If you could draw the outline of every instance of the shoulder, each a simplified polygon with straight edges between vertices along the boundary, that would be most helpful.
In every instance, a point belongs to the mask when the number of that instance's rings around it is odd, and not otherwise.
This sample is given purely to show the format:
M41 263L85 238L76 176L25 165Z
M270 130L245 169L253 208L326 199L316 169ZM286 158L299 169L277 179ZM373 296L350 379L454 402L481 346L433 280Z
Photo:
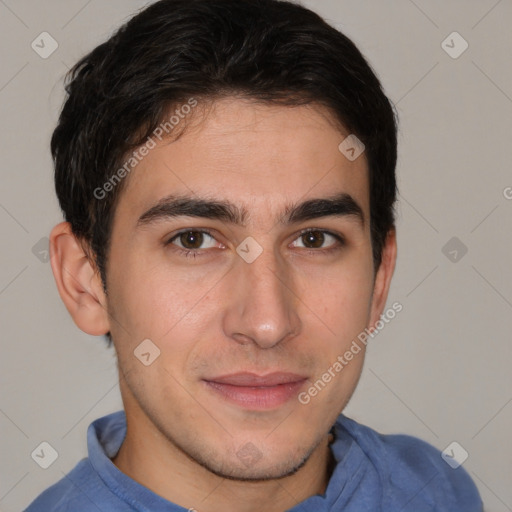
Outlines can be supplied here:
M89 425L87 433L87 443L89 457L83 459L67 474L63 478L40 494L24 512L85 512L102 510L121 511L132 510L127 503L117 496L115 479L107 479L108 469L112 465L109 459L110 455L116 452L122 442L126 429L126 422L124 410L97 419Z
M114 496L106 487L92 467L88 458L84 458L63 478L36 497L24 512L98 512L98 510L108 510L125 511L132 510Z
M339 423L356 441L377 472L384 488L394 489L396 494L411 496L410 511L415 509L414 503L430 504L432 511L467 512L481 512L483 507L477 488L467 472L461 465L454 468L447 463L438 449L426 442L408 435L385 435L341 415ZM385 493L392 501L393 492Z
M68 511L71 503L82 505L80 493L80 483L86 481L90 472L88 459L82 459L71 472L56 483L44 491L38 496L34 500L24 512L40 512L45 511L60 512L64 512Z

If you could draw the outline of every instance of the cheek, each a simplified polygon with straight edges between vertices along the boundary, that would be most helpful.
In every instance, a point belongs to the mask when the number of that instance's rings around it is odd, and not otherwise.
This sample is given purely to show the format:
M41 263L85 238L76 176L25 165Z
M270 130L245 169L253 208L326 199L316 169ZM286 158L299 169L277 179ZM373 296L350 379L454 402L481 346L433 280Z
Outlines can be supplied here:
M310 353L314 345L315 351L311 354L315 361L314 377L309 386L299 398L299 403L307 409L310 418L315 417L322 422L329 423L334 421L350 399L360 377L364 361L366 345L357 338L364 332L370 318L372 287L372 280L368 279L365 273L352 268L352 272L338 272L336 279L332 279L316 289L315 296L310 299L311 308L318 315L312 315L305 310L310 319L305 324L304 336L297 349Z
M356 335L367 326L370 317L373 286L372 273L368 264L363 264L364 258L351 257L346 260L340 260L339 264L334 266L327 271L321 269L302 272L297 293L306 306L318 316L318 320L330 328L331 333L338 344Z
M215 286L223 277L225 269L200 268L188 269L177 267L173 268L165 261L155 262L133 259L124 265L122 272L112 272L109 286L111 290L109 301L109 308L112 316L123 327L115 329L124 339L127 335L135 340L149 338L156 341L171 338L173 334L179 332L183 334L184 330L193 331L201 320L198 316L198 311L209 311L202 306L211 307L210 294L214 292Z

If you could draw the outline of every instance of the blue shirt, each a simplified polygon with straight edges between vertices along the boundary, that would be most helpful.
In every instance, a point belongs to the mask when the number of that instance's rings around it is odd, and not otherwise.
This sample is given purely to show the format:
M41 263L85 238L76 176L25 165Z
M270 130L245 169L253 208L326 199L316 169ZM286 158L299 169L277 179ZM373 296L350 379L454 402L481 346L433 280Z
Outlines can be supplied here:
M313 495L292 508L291 512L483 512L482 502L475 485L463 468L452 469L442 458L439 450L420 440L406 435L383 435L340 414L334 427L334 442L330 445L336 464L324 495ZM71 472L36 498L24 512L186 512L187 510L164 499L121 472L110 459L116 455L126 435L126 418L123 410L95 420L89 427L87 435L88 457L81 460Z

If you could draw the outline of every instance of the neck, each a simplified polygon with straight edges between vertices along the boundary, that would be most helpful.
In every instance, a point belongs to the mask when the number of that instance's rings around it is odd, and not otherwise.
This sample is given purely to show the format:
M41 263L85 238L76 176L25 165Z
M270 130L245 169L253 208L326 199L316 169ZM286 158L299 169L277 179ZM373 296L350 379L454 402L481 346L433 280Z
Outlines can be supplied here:
M325 436L306 462L296 473L280 479L264 481L240 481L223 478L212 473L191 459L159 432L149 420L130 422L127 409L127 435L118 453L111 461L124 473L156 494L173 503L198 512L223 512L233 509L234 502L239 512L280 512L285 511L311 496L324 493L334 465L329 445L329 435Z

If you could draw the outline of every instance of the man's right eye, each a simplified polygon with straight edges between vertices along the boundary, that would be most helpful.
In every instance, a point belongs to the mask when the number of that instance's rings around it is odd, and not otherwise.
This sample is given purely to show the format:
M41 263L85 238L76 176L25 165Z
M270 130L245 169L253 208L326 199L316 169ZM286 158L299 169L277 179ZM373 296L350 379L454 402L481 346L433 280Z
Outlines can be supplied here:
M164 244L167 246L174 246L177 251L185 256L191 256L195 257L200 256L209 249L217 248L221 249L225 248L224 245L217 241L209 231L194 229L186 229L188 230L183 230L175 235Z

